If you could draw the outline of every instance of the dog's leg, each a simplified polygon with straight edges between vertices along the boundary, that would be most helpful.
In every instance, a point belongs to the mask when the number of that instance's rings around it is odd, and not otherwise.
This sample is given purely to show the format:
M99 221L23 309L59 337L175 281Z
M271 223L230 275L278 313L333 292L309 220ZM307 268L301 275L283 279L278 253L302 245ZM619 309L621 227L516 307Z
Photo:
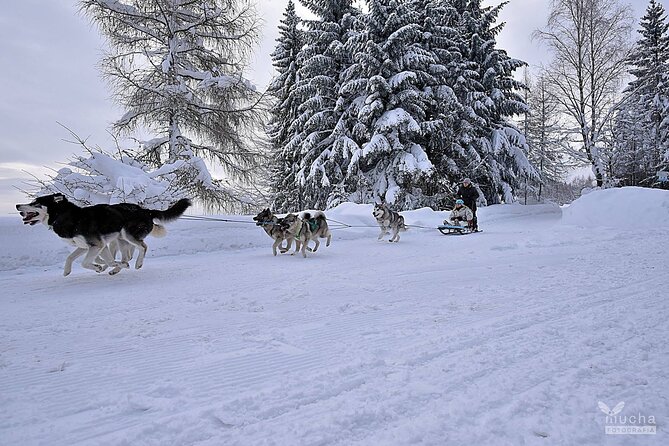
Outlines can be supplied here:
M138 243L134 245L139 249L139 253L137 259L135 263L135 269L139 269L143 266L143 262L146 254L148 250L148 247L144 241L139 240L137 241Z
M114 262L115 266L109 273L110 275L114 275L118 273L125 268L129 268L129 264L132 258L134 250L134 246L131 244L123 240L118 240L117 243L118 246L113 248L117 248L121 253L121 262Z
M327 234L326 247L329 247L331 242L332 237L331 233L328 232Z
M135 269L140 269L143 265L143 263L148 247L144 241L137 239L128 233L124 230L122 230L121 235L122 240L128 243L137 248L138 248L139 252L137 259L135 263Z
M124 268L129 268L129 262L131 261L134 251L134 246L126 242L121 240L119 241L119 245L121 253L121 266Z
M62 275L67 276L71 273L72 267L73 262L87 251L87 249L85 248L76 248L67 258L64 267L64 271Z
M308 249L308 239L305 239L302 244L302 248L301 250L303 258L305 258L307 257L306 252L307 247Z
M104 268L103 266L95 263L94 262L99 255L106 246L100 242L101 243L89 247L88 251L82 263L82 267L98 272L102 272Z
M393 235L389 241L392 242L398 242L400 239L399 232L399 228L398 226L395 230Z
M283 239L277 238L274 242L272 246L273 255L276 256L277 254L277 247L281 244L282 240Z
M292 238L288 238L287 241L287 246L284 248L280 248L281 253L283 253L287 252L291 249L293 240Z
M111 242L101 251L100 256L105 264L106 266L103 268L103 272L107 265L113 268L109 273L110 275L114 275L121 271L122 268L127 268L129 267L128 263L123 261L124 251L121 247L121 243L126 244L125 242L115 240ZM116 261L115 256L117 250L121 250L121 254L122 258L120 262Z
M377 240L381 240L388 232L388 230L384 227L382 227L381 230L381 232L377 239Z
M295 251L290 255L293 255L300 251L302 244L301 240L295 239L295 245L296 243Z
M320 245L320 243L318 239L315 239L315 245L313 249L309 249L310 252L316 252L318 249Z

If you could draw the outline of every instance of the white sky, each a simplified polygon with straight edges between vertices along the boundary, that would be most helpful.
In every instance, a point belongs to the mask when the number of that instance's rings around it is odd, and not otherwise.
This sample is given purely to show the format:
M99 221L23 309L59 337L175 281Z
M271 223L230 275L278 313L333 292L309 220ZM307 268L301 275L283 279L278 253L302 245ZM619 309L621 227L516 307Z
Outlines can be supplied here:
M119 118L123 112L109 100L109 91L97 68L103 43L96 30L87 19L77 12L77 2L73 0L15 0L5 2L0 10L0 83L2 87L0 113L0 216L14 211L13 204L24 201L25 196L13 188L22 186L23 179L30 178L24 171L40 175L52 168L58 169L79 148L64 141L69 135L57 122L70 128L83 137L88 137L91 145L110 147L113 142L106 132L112 121ZM547 61L547 54L531 37L531 32L545 24L549 0L512 0L503 10L500 20L508 22L498 42L499 47L506 49L511 57L522 59L534 66ZM271 53L274 48L278 25L288 0L257 0L259 16L263 22L263 35L248 75L260 88L264 88L272 77ZM647 0L630 0L637 19L642 16L647 4ZM501 0L487 0L487 4L498 4ZM663 5L667 8L669 0L662 0Z

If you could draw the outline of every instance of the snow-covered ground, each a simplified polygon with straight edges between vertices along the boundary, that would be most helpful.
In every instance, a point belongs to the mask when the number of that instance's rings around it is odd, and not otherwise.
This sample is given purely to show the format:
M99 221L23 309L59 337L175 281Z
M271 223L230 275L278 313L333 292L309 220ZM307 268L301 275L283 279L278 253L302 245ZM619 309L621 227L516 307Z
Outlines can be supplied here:
M169 226L166 239L148 239L150 250L142 270L125 270L117 276L97 275L76 265L71 277L61 277L62 264L69 249L43 226L22 227L19 217L0 219L0 445L495 445L669 445L669 323L668 276L669 192L624 189L589 193L563 212L554 206L493 206L479 210L484 233L446 237L433 230L411 228L397 244L376 241L376 228L336 229L332 246L308 257L271 255L271 241L261 229L249 224L181 220ZM600 401L611 407L624 400L625 405L619 415L655 417L656 435L605 435L606 417L598 407ZM372 225L371 206L346 204L327 214L331 218L355 225ZM446 215L425 209L404 213L409 224L435 227ZM636 220L619 217L636 212L639 201L647 212Z

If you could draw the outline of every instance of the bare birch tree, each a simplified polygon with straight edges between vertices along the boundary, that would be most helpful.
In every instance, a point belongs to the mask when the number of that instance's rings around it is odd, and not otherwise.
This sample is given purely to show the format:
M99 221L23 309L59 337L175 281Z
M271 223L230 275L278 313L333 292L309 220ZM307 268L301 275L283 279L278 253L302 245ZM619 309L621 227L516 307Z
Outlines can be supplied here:
M544 41L553 52L554 61L546 71L546 79L556 91L556 97L563 111L575 125L570 132L580 147L580 154L591 163L598 187L606 184L606 176L600 152L601 135L610 117L620 89L620 84L626 72L626 61L629 54L632 23L632 14L629 7L622 5L619 0L553 0L551 13L545 29L535 31L535 36Z

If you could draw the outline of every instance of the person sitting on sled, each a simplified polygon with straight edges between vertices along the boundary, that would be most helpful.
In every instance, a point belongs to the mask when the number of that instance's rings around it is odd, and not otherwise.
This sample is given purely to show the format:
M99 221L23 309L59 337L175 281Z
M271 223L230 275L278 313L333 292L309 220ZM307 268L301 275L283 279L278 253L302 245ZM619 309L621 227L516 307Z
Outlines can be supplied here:
M479 193L475 186L474 186L469 178L465 178L462 182L462 184L459 188L456 194L456 197L461 199L464 201L464 205L470 209L473 215L473 222L470 227L474 230L478 230L477 217L477 201L479 197Z
M459 226L461 222L466 222L469 228L474 229L474 215L471 209L465 205L463 199L456 199L455 206L450 215L450 223L453 225ZM446 220L445 224L448 224Z

